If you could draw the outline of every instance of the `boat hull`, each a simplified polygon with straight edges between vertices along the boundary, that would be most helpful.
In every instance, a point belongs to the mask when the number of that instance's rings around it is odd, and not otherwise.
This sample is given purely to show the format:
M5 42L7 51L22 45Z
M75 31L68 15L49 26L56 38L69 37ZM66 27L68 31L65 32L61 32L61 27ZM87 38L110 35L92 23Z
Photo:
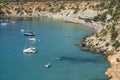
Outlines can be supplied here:
M35 36L33 32L25 32L24 35L27 36Z
M29 47L31 48L24 49L23 52L24 53L36 53L38 51L33 47Z

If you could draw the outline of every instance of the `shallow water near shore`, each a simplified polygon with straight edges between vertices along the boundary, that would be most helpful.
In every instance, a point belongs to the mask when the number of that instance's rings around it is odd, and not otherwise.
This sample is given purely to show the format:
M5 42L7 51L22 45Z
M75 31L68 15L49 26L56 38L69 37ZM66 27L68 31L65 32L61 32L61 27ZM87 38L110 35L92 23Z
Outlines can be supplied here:
M108 79L105 75L105 71L109 68L109 64L106 59L106 58L99 54L95 54L92 52L83 51L81 47L75 46L73 45L83 40L84 37L93 32L93 30L85 26L80 24L68 23L63 22L54 20L39 18L34 18L26 19L20 18L15 21L15 23L10 23L6 26L0 25L0 45L1 43L0 50L0 80L108 80ZM35 37L40 40L35 43L34 44L38 51L36 54L31 55L25 54L22 52L25 46L28 39L28 37L24 36L22 32L19 30L23 29L27 29L26 28L34 32L35 33ZM48 63L48 62L52 64L50 68L45 68L44 65ZM61 59L59 61L58 57L59 58Z

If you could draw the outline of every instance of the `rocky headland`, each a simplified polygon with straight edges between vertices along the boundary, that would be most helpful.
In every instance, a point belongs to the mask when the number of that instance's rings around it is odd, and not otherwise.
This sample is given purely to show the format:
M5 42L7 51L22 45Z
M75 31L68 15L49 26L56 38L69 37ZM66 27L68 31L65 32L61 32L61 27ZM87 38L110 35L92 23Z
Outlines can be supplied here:
M109 62L110 60L111 68L108 69L106 73L106 76L107 74L109 78L112 78L109 80L120 80L120 54L116 54L114 55L110 55L108 58Z
M112 67L107 70L106 74L110 79L111 80L120 80L120 39L120 21L119 17L120 13L120 1L118 0L112 0L100 1L94 0L96 1L84 1L80 2L74 1L69 1L51 2L18 2L4 3L0 3L0 15L3 17L44 17L56 19L58 19L71 22L84 24L89 26L90 27L95 29L95 33L91 36L86 38L86 39L82 44L83 48L86 50L95 51L108 56L108 60L110 61L111 66Z
M114 1L110 0L111 1L106 1L103 6L102 6L98 8L107 9L105 8L109 9L104 13L100 15L98 15L97 20L97 21L101 21L103 25L101 30L96 32L93 36L87 37L85 41L82 44L82 45L86 51L87 50L98 52L104 54L108 56L108 61L110 62L111 66L112 67L108 69L106 73L106 74L110 79L111 80L120 80L120 17L119 19L120 11L119 13L120 9L119 6L120 8L119 0ZM109 16L107 19L108 14Z

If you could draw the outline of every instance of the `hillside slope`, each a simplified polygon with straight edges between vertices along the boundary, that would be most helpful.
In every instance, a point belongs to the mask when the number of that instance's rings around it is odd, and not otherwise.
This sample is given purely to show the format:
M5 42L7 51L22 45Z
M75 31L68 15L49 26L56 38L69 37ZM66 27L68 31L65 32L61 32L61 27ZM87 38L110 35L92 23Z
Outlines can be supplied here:
M119 18L120 14L120 0L114 0L116 1L110 0L106 0L106 2L102 3L100 4L104 6L99 6L99 9L107 10L104 13L100 14L93 18L97 21L101 21L102 25L103 23L103 28L99 32L97 31L93 36L89 37L87 37L85 41L84 41L82 46L83 46L85 50L89 50L94 51L108 55L108 59L110 62L111 66L112 67L108 69L106 73L110 79L111 80L120 80L120 66L119 68L120 64L120 16Z

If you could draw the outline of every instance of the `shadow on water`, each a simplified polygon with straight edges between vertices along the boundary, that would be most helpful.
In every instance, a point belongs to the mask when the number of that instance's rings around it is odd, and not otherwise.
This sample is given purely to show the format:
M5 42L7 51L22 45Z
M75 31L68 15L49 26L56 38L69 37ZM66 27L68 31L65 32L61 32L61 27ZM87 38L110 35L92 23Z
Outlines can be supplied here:
M95 78L93 79L88 79L91 80L109 80L109 78Z
M104 59L102 59L98 57L90 58L78 57L67 57L63 56L65 57L60 57L59 60L62 61L68 61L72 63L89 63L87 62L99 64L104 62Z

